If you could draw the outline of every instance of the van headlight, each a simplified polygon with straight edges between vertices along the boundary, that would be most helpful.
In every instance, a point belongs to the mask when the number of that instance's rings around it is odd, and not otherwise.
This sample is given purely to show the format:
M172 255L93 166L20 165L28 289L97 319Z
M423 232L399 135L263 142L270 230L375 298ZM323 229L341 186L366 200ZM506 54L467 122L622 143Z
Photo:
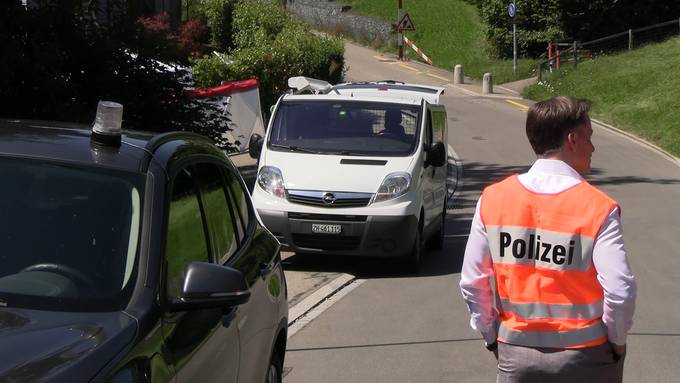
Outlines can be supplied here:
M263 166L258 173L257 180L260 187L265 191L273 195L281 198L285 198L286 194L285 192L284 183L281 171L277 168L272 166Z
M402 196L409 190L411 182L411 177L408 173L401 172L397 173L392 173L387 175L383 181L376 194L373 202L380 202L390 200Z

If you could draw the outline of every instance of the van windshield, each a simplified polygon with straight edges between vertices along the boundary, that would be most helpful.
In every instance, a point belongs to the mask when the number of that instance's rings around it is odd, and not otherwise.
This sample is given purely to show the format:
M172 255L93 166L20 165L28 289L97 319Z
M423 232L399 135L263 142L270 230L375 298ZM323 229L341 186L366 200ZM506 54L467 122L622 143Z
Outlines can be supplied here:
M283 101L277 110L270 137L269 146L272 150L308 152L324 154L395 156L407 156L414 152L418 141L421 105L415 105L372 102L323 100L325 101L306 101Z

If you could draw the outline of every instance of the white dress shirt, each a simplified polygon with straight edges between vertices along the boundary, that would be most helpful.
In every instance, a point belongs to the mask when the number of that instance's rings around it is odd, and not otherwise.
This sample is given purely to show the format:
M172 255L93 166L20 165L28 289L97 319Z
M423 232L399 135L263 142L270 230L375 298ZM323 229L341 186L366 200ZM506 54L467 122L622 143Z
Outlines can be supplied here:
M635 307L636 283L628 262L624 246L622 226L618 209L614 209L600 229L593 248L593 263L597 272L597 278L604 291L603 315L602 319L607 328L609 341L618 345L626 344L626 335L632 325L632 319ZM497 339L498 319L497 312L494 306L495 294L490 281L493 276L492 259L488 244L486 229L480 218L480 196L473 219L462 266L460 288L471 315L470 325L474 329L480 331L487 343L492 343ZM584 180L574 169L562 161L554 160L538 159L528 172L518 176L519 181L531 191L543 193L558 193Z

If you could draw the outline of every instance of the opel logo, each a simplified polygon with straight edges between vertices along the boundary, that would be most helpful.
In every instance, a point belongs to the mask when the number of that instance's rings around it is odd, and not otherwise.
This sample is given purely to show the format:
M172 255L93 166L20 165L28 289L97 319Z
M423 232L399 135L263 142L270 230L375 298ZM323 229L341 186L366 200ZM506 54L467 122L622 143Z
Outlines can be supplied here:
M327 204L333 204L336 200L336 198L334 194L329 192L327 193L325 193L322 198L324 203Z

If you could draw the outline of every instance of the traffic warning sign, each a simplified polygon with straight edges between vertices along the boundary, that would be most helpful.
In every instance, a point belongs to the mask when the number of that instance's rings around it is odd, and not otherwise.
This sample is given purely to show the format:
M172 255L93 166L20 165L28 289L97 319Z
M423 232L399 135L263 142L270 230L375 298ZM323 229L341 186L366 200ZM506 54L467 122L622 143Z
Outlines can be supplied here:
M400 31L415 31L415 27L408 13L407 13L403 15L403 16L399 21L397 25L397 29Z

